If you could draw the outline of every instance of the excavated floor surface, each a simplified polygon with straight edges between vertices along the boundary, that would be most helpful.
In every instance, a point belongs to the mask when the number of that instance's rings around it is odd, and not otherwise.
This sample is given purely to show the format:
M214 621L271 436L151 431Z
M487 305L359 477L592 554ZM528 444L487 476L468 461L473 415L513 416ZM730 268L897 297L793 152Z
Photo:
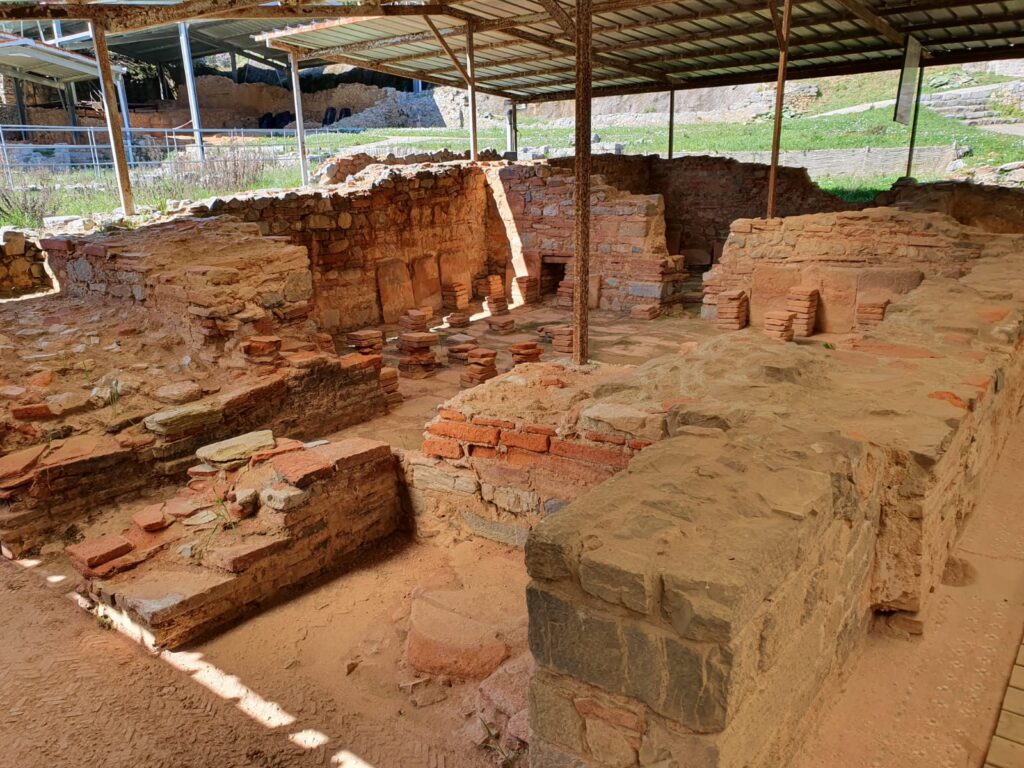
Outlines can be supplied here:
M59 764L69 756L113 766L403 766L493 766L495 751L478 747L479 728L473 717L480 693L475 683L454 684L413 671L401 660L411 602L424 589L485 590L492 587L513 597L498 609L525 621L525 571L520 552L482 540L462 541L445 535L414 543L392 540L346 573L275 606L196 647L155 658L61 598L72 581L57 557L28 570L8 562L0 563L0 608L3 612L6 678L0 690L0 735L10 764L31 768ZM957 553L977 569L977 580L968 586L941 586L934 627L920 640L873 636L834 706L806 746L798 766L981 766L1024 621L1024 524L1008 514L1021 485L1012 470L1024 457L1024 428L1016 428ZM689 316L624 322L618 314L594 313L593 357L607 363L637 364L718 332ZM343 434L372 436L405 448L417 448L436 405L457 392L460 368L454 365L428 380L402 380L403 403L388 416L345 430ZM533 339L535 326L566 321L567 313L545 306L514 311L520 333L493 337L480 322L468 330L483 343L503 350L514 341Z

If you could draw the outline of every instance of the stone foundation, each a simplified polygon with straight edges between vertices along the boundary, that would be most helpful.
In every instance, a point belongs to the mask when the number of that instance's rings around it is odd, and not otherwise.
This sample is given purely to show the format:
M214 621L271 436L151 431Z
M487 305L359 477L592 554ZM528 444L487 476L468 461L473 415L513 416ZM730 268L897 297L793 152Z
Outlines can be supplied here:
M578 370L557 364L534 363L515 366L514 370L465 392L439 406L438 416L427 425L420 455L407 454L407 478L415 512L429 518L456 516L456 523L521 544L521 532L626 468L631 458L664 435L663 404L651 401L617 402L599 395L603 388L613 389L633 379L634 369L612 366L589 366Z
M705 277L704 316L712 320L719 292L733 290L745 290L750 301L750 324L761 328L765 312L786 310L788 293L795 288L816 288L819 292L815 331L846 333L876 320L874 312L866 312L867 306L884 310L886 303L896 301L918 286L926 276L965 274L984 251L985 244L1005 242L979 231L966 228L947 215L905 211L895 208L876 208L860 211L810 215L771 220L741 219L734 222L720 262Z
M873 613L905 612L928 631L929 597L1024 396L1022 256L997 244L980 249L954 271L938 269L899 301L900 313L832 349L818 344L767 343L753 331L728 333L690 349L682 363L657 359L639 371L637 385L650 395L673 393L681 399L666 412L666 436L633 459L627 469L535 526L527 542L531 650L539 666L531 687L532 766L784 766L871 626ZM948 257L969 246L954 238Z
M45 255L36 241L22 233L14 230L6 230L0 234L0 300L47 292L53 290L55 286L45 267Z
M702 156L684 156L669 160L656 156L594 155L591 170L606 179L609 184L635 194L660 195L664 201L668 248L674 254L689 250L699 250L709 255L720 250L729 234L730 225L737 219L764 216L767 204L768 165L753 163L742 163L726 157ZM779 167L777 215L786 217L804 214L860 208L821 190L802 168ZM569 158L550 161L554 167L572 168L575 160Z
M941 213L952 217L962 224L995 233L1007 233L1024 234L1024 189L985 185L959 181L948 181L920 184L908 180L898 182L887 192L881 193L875 200L876 205L897 207L905 210Z
M357 551L397 531L402 523L395 460L388 445L372 440L352 439L313 446L281 440L251 457L241 470L218 474L212 468L213 477L191 483L166 501L139 509L132 525L121 534L68 547L68 556L88 580L88 595L97 602L122 612L148 632L157 646L174 647L202 636L276 598L287 590L345 566Z

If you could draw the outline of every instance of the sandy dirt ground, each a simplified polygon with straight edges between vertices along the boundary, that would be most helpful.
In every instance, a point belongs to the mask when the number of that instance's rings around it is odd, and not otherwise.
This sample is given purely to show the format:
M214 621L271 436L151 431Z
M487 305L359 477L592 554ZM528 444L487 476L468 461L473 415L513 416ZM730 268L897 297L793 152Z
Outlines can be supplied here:
M5 618L0 637L4 652L4 679L0 691L0 765L30 768L66 765L73 754L75 763L110 767L299 766L470 768L495 765L495 750L478 746L477 685L422 675L407 667L402 657L410 601L418 589L441 587L489 591L504 611L522 618L523 631L514 652L525 651L525 570L520 552L487 542L448 541L425 544L391 541L344 574L271 609L197 647L155 657L113 629L106 629L67 599L59 582L48 586L42 573L0 560L0 610Z
M975 768L983 764L1024 626L1024 518L1020 509L1022 479L1019 468L1024 465L1024 422L1016 423L953 555L967 565L956 575L947 570L946 582L938 587L925 620L924 634L913 638L872 634L842 688L825 696L828 711L794 763L794 768Z

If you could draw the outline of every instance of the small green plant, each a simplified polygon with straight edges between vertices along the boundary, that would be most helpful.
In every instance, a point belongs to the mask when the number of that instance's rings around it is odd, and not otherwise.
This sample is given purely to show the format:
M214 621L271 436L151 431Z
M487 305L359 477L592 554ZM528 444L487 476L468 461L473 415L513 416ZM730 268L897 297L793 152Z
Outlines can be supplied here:
M835 350L837 348L836 347L833 343L829 342L824 342L823 345L825 349L831 350Z
M120 386L119 381L116 379L111 382L110 391L108 397L108 404L111 408L113 417L117 419L118 413L118 407L121 397Z
M100 613L97 617L97 623L100 628L104 630L111 630L113 627L113 623L109 616Z

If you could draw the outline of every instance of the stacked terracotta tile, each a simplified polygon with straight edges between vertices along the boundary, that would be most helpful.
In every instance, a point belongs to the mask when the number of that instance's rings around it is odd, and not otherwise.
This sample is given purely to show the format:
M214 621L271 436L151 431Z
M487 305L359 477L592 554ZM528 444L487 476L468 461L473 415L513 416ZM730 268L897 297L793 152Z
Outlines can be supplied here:
M445 322L452 328L464 328L470 326L470 317L469 313L460 311L455 311L444 317Z
M428 323L433 319L435 313L433 307L429 305L425 305L417 308L417 310L423 314L426 319Z
M442 287L442 301L444 308L452 310L460 310L468 307L470 299L469 287L463 283L456 282Z
M481 298L485 298L491 293L490 286L490 280L486 276L481 278L478 278L473 281L473 295Z
M635 319L648 320L653 319L659 316L661 311L660 305L656 303L649 303L647 304L637 304L633 305L630 311L630 315L631 319Z
M856 308L856 321L858 325L877 325L884 320L886 310L889 303L888 299L873 301L859 301Z
M346 339L347 345L361 354L368 355L381 354L384 346L384 334L380 329L368 328L347 333Z
M538 277L532 276L521 276L515 278L513 285L513 298L516 302L527 304L538 303L540 300L540 281Z
M483 347L477 347L468 353L467 359L468 365L465 371L460 378L462 388L472 387L497 376L496 361L497 352Z
M467 364L469 353L480 346L474 342L465 342L450 346L448 350L448 358L449 362L456 361Z
M505 335L514 333L516 328L514 319L510 317L491 317L487 319L488 325L491 332L500 335Z
M746 292L741 290L731 290L718 293L717 308L715 324L719 328L725 330L739 330L746 327L749 322L749 302Z
M802 338L812 336L815 328L819 293L817 289L808 287L795 287L788 293L786 310L794 315L793 326L794 337Z
M399 372L397 368L391 367L383 367L380 371L379 379L381 388L385 394L385 398L389 406L394 406L403 401L403 397L399 390Z
M506 296L505 287L504 282L500 275L490 275L487 277L488 283L488 296Z
M273 364L280 356L282 338L275 336L253 336L244 340L241 344L241 349L247 361L254 364Z
M795 316L791 312L784 310L778 311L769 311L764 313L764 333L771 338L783 341L792 341L794 337L793 322Z
M438 366L436 354L433 349L438 340L437 334L423 332L409 332L398 335L398 344L400 355L398 369L404 375L411 378L424 378L434 375Z
M508 301L503 292L501 293L493 293L488 296L484 304L485 309L493 316L503 315L509 313Z
M556 306L564 308L572 308L573 304L574 290L575 281L571 278L565 278L559 283L556 295Z
M409 309L399 319L399 325L407 331L420 333L426 332L427 328L428 317L422 310L414 309Z
M553 350L558 353L569 354L573 353L573 338L572 327L568 325L545 326L545 331L546 335L550 336Z
M521 363L530 363L539 361L542 353L542 349L537 342L522 342L511 345L510 350L512 356L513 364L517 365Z

